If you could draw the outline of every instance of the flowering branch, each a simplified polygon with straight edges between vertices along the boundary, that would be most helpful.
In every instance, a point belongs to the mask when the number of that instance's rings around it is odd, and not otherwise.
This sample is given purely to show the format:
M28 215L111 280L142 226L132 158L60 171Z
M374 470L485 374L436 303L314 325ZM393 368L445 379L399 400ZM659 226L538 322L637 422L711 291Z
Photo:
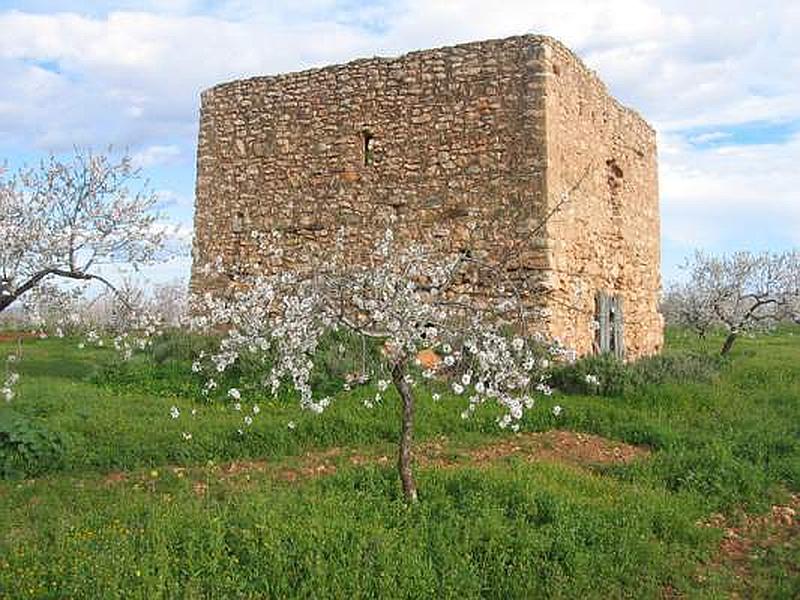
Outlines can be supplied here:
M108 155L77 149L72 157L64 161L52 156L34 168L24 168L11 175L0 173L0 238L4 239L0 251L0 312L49 279L58 278L86 281L97 281L115 292L115 286L96 271L99 266L116 263L141 264L151 262L163 248L165 234L156 225L156 196L145 188L137 192L130 190L141 178L127 155L114 163Z
M273 395L286 382L298 393L301 406L319 414L332 402L330 397L317 398L311 386L311 376L321 339L326 333L344 330L361 339L378 340L382 349L378 372L360 374L356 379L365 382L379 373L387 373L402 402L400 447L398 466L406 500L413 502L418 498L412 470L412 446L415 409L413 365L422 367L422 378L457 376L450 387L456 395L468 397L468 406L462 415L466 419L482 404L491 401L503 410L497 424L517 430L525 410L533 407L535 394L550 395L547 368L551 361L569 355L557 345L546 345L526 328L531 311L512 288L499 288L496 297L480 302L457 291L455 283L466 269L480 263L462 256L441 258L419 246L396 248L392 231L388 229L365 264L354 264L348 258L340 238L335 251L313 269L243 279L239 288L227 297L204 296L194 300L192 326L199 331L226 331L217 352L194 364L193 371L210 373L204 389L209 394L219 386L215 378L244 356L258 357L268 371L265 380ZM364 402L368 405L380 402L389 382L379 379L378 393ZM422 365L418 357L422 351L433 351L438 358L433 364ZM277 234L270 235L260 246L267 256L279 244L271 244ZM252 422L252 416L245 415L245 426ZM241 393L235 390L238 406Z

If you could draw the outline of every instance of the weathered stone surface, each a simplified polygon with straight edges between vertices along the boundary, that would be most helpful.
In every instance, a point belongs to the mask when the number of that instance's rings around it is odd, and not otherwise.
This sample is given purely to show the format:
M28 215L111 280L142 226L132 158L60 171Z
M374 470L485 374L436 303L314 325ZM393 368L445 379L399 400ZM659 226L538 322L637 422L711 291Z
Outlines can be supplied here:
M660 285L659 218L655 133L645 121L610 97L603 83L567 48L549 37L529 35L418 52L391 59L375 58L303 72L231 82L214 87L202 94L195 223L195 264L220 257L234 271L277 270L308 265L333 247L336 232L343 227L354 261L365 255L390 224L399 242L419 241L447 253L468 251L487 260L500 262L511 278L524 289L531 301L548 308L541 328L584 354L593 351L595 296L600 291L624 297L624 342L630 357L660 350L664 330L657 306ZM262 260L250 232L283 230L281 260ZM191 284L197 290L219 287L194 270ZM542 226L542 222L568 192L570 199ZM470 278L464 286L481 286ZM544 300L536 290L550 291Z

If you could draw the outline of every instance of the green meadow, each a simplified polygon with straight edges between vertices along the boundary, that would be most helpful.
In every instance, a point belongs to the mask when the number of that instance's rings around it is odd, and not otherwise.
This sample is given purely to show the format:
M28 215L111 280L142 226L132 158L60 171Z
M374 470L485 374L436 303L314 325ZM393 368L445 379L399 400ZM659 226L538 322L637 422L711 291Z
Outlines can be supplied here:
M0 410L0 598L696 598L800 598L800 526L797 514L800 489L800 328L787 328L770 335L739 340L726 361L715 357L721 338L702 342L682 331L669 331L664 358L624 367L599 360L556 375L566 391L541 400L524 418L520 435L499 429L489 407L467 421L459 417L466 400L446 393L443 384L417 387L420 503L408 507L403 501L394 464L395 442L399 435L398 400L391 394L372 409L361 402L376 392L369 386L341 393L321 416L301 411L291 397L263 397L251 372L232 373L227 383L241 387L246 410L256 402L261 410L249 428L229 402L205 403L189 366L199 341L176 336L122 365L108 349L78 349L78 339L24 340L17 397ZM534 437L554 430L603 437L610 448L636 446L636 455L628 461L562 455L550 437ZM601 377L602 393L580 388L584 371ZM317 377L320 387L340 388L334 369ZM525 446L529 439L544 439L538 448ZM0 357L14 346L0 343Z

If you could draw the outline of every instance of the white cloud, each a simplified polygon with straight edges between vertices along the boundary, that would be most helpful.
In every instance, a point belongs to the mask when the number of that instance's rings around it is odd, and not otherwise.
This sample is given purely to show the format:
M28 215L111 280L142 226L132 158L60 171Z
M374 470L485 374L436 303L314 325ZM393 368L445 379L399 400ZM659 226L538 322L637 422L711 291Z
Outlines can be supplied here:
M139 168L146 168L161 165L167 165L174 162L181 154L180 148L176 145L153 145L147 147L136 153L132 157L133 164Z
M155 191L160 209L175 208L181 208L183 209L192 207L193 199L175 191L166 189L165 189Z
M679 137L667 138L662 145L660 172L663 221L663 234L667 240L688 248L699 247L717 250L729 248L760 248L800 244L800 171L796 168L800 161L800 134L781 144L763 144L742 146L726 145L700 151Z
M124 142L160 143L155 137L166 130L178 135L192 135L199 91L218 82L244 76L292 70L373 54L392 54L413 49L532 31L553 34L578 51L617 94L667 131L698 125L738 123L759 119L790 119L800 117L800 87L796 75L800 57L800 44L793 32L800 30L800 11L789 2L766 1L758 11L748 1L687 4L676 0L658 3L645 0L541 0L507 0L501 8L478 0L407 0L363 6L321 0L300 5L244 2L217 3L213 13L198 14L204 3L183 1L154 12L117 12L91 17L68 13L44 14L0 13L0 71L16 90L0 93L6 115L15 101L43 123L73 118L72 129L91 131L98 112L113 118L115 127L104 126L99 132L120 136ZM32 68L19 72L26 62L53 64L55 71ZM51 100L56 89L61 92L60 110L53 114ZM374 21L383 24L379 33L364 25Z
M200 0L83 2L37 0L25 6L36 13L0 11L0 145L32 151L68 149L73 143L133 147L140 165L188 170L185 159L194 153L199 91L219 82L246 76L295 70L364 56L396 54L408 50L529 32L552 34L577 51L622 101L635 107L660 130L664 236L673 244L729 246L771 240L799 240L797 198L800 145L795 137L782 144L734 147L727 130L734 125L755 121L800 122L800 4L791 0L560 0L511 0L493 4L478 0L380 0L369 3L329 0L308 0L302 3L231 0L211 3ZM191 193L188 185L177 194L185 198ZM714 141L711 147L694 146Z
M690 137L689 141L694 144L701 144L713 142L718 142L722 140L728 139L731 137L731 133L727 132L718 131L709 132Z
M164 138L175 137L194 141L199 91L224 80L313 66L353 57L368 51L367 34L336 23L303 22L288 27L280 15L254 22L231 21L207 16L185 16L139 12L115 12L102 17L88 17L75 14L31 14L13 12L0 14L0 76L6 83L0 90L0 132L30 141L39 148L60 150L76 143L113 143L124 146L159 145Z

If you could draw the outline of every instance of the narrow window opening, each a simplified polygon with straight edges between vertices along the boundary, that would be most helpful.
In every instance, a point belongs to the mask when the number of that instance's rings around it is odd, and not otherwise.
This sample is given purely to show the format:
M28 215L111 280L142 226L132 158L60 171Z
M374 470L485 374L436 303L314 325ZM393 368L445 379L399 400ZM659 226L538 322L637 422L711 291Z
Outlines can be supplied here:
M372 166L374 159L374 135L370 131L365 129L362 133L363 141L363 148L364 166Z
M245 221L245 216L243 212L240 211L235 213L232 222L232 231L235 233L241 233L244 231Z

